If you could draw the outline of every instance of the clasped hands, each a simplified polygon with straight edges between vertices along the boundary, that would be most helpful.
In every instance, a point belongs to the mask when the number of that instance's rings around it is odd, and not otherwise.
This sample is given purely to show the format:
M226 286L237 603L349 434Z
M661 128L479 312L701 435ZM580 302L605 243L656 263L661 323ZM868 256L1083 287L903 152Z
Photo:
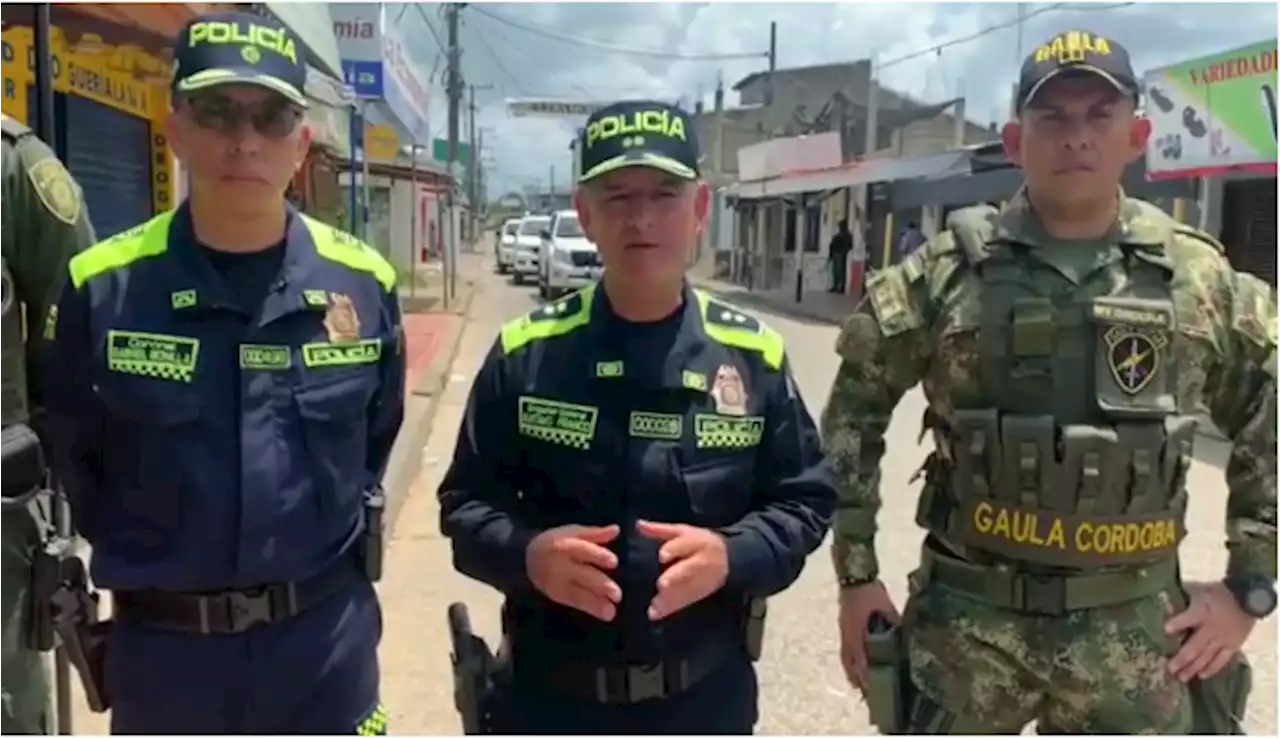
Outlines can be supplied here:
M605 546L620 535L619 525L595 526L568 525L545 531L533 539L526 551L526 566L531 582L543 595L562 605L573 608L606 622L614 620L622 595L621 587L608 575L618 567L618 558ZM650 620L660 620L711 595L723 586L729 571L725 539L715 531L684 524L638 521L635 528L638 534L660 543L658 558L664 569L657 582L657 593L647 609Z

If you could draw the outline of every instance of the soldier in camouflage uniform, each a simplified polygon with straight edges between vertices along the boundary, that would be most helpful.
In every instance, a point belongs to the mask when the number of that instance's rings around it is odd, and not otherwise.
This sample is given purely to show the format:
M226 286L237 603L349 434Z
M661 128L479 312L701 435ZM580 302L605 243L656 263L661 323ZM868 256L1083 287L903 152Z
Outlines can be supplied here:
M891 733L1017 733L1035 719L1041 732L1235 732L1248 694L1248 665L1239 651L1257 621L1276 606L1276 299L1273 287L1231 268L1220 243L1117 189L1125 166L1143 154L1151 125L1136 114L1138 86L1125 51L1116 43L1085 32L1069 32L1039 47L1022 68L1017 118L1002 133L1010 158L1024 170L1025 187L1000 211L984 205L954 213L942 234L868 283L867 298L844 326L836 346L842 361L822 423L827 446L845 481L834 525L833 560L841 588L842 661L850 681L872 701L879 683L866 658L873 612L899 623L898 613L878 577L875 538L884 432L899 398L922 382L936 448L928 463L916 521L929 531L901 621L908 702ZM1181 583L1177 557L1188 491L1184 486L1198 415L1207 413L1234 444L1226 470L1228 571L1221 583Z
M26 127L4 115L3 120L3 267L3 349L0 385L3 426L28 422L36 399L28 391L37 384L29 378L48 311L55 300L70 257L94 241L79 187L51 150ZM32 550L41 542L35 520L24 506L3 511L0 557L3 612L3 701L1 733L40 734L48 727L48 685L41 654L27 647Z

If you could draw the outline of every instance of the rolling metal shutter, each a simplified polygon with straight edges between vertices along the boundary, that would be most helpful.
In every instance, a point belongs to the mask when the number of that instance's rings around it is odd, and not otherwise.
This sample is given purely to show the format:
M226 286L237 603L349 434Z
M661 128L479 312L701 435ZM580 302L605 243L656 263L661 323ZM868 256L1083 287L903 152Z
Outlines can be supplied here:
M1273 178L1226 183L1224 217L1231 219L1223 226L1223 237L1231 262L1236 269L1253 274L1275 286L1277 274L1277 181Z
M66 146L66 162L69 170L83 189L91 221L97 238L104 239L150 219L154 214L151 188L150 131L148 122L90 100L72 95L65 98Z

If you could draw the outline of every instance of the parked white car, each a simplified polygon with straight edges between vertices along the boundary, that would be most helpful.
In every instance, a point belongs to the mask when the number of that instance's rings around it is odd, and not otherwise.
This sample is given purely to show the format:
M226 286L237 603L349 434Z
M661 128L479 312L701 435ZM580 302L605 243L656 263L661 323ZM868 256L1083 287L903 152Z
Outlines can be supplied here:
M542 232L549 228L551 217L532 215L521 219L515 235L514 256L512 267L513 282L518 285L537 279L539 274L539 252Z
M554 213L547 235L541 240L539 294L545 299L553 299L568 292L587 286L600 278L604 270L596 246L585 236L575 210L567 210Z
M498 274L506 274L511 271L515 258L516 235L521 219L516 218L506 220L499 229L496 247L496 269Z

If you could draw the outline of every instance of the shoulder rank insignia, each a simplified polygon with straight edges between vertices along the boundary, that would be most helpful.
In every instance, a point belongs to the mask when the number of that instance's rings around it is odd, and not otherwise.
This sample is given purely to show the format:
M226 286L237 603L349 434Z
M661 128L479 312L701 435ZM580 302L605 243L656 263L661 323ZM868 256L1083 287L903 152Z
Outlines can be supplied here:
M539 308L528 314L528 319L533 322L552 320L559 320L577 314L582 308L582 298L580 294L576 293L567 297Z
M359 340L360 325L357 313L350 297L339 293L333 293L331 301L323 321L331 343L343 343Z
M36 163L28 169L28 176L37 195L48 211L57 219L69 225L74 225L80 217L82 206L82 199L77 187L70 174L60 161L51 156Z
M713 300L707 302L706 320L715 325L741 329L756 333L760 332L761 326L759 321L728 304Z
M719 366L710 393L715 402L716 410L719 414L742 417L747 414L748 397L743 380L736 367L727 364Z

